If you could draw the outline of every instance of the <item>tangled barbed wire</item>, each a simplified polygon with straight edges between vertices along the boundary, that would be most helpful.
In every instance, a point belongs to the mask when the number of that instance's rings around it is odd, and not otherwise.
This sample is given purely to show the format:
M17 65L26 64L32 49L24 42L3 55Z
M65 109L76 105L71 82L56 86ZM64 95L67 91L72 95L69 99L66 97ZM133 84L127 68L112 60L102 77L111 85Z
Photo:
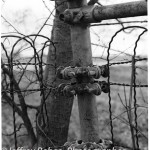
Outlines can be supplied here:
M27 129L33 137L33 141L36 141L36 137L33 130L31 129L32 125L27 112L27 108L35 109L39 113L43 113L41 109L39 112L39 106L34 106L26 104L25 99L25 94L31 94L35 92L40 92L40 95L44 100L42 104L46 101L49 94L59 92L58 87L53 82L48 85L44 79L44 67L49 66L54 67L57 71L57 64L46 63L44 55L44 50L50 46L51 44L56 52L56 47L57 41L56 43L46 36L40 34L40 33L47 23L47 22L52 14L53 10L43 25L40 29L37 34L25 35L20 33L14 28L18 32L14 34L3 35L2 38L4 39L1 45L4 52L4 58L2 58L2 97L5 101L7 103L13 108L14 112L13 117L14 115L14 130L13 134L15 135L15 144L17 148L17 133L21 127L20 125L16 131L16 125L15 114L18 113L20 117L24 120L24 124ZM25 59L26 63L22 61L22 58L16 59L14 57L16 48L21 41L26 42L30 49L34 54L29 60ZM108 78L108 86L126 86L130 87L131 86L135 88L142 88L149 86L146 84L135 84L135 80L133 85L126 83L120 83L112 82ZM109 63L109 55L106 60L107 66L111 67L115 65L131 64L132 60L115 62ZM108 49L107 48L109 54L110 50L110 46L113 41L113 39L119 32L123 31L128 28L139 28L147 30L143 27L135 26L127 27L123 28L115 33L115 34L111 39ZM10 52L5 44L6 41L9 41L9 38L17 39L15 43L12 46ZM41 48L37 51L36 38L42 38L46 41L41 44ZM110 90L109 95L109 107L110 119L112 122L111 99ZM132 22L117 22L119 23L99 24L102 25L113 25L126 23L130 23ZM134 58L135 62L143 61L147 61L147 58ZM19 84L24 80L28 81L28 85L21 87ZM111 126L112 142L113 140L113 125L111 121ZM19 105L14 98L17 94L19 98ZM148 21L137 21L132 23L144 23ZM25 73L30 72L32 77L30 77ZM35 67L28 70L29 65ZM26 118L25 117L29 118L25 124ZM23 48L21 47L22 50L24 50L28 47ZM41 127L42 132L46 135ZM134 97L136 100L136 93ZM32 86L36 84L38 86ZM136 116L134 120L137 120ZM138 144L138 138L137 140L137 146ZM95 26L94 24L90 26ZM110 79L111 73L109 77ZM98 24L95 25L98 26ZM136 109L135 112L136 115ZM136 106L136 101L135 104ZM136 134L137 136L137 131Z

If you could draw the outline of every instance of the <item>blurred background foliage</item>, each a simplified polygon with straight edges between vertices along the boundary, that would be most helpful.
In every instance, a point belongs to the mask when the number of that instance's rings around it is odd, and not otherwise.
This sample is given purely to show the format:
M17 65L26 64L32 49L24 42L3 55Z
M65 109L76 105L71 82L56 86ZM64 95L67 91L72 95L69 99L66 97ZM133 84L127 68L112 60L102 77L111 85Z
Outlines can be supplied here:
M24 4L26 7L20 5L23 1L15 1L16 5L20 4L12 9L10 6L9 0L2 2L2 35L8 34L16 30L20 33L27 35L27 34L36 33L40 28L48 17L48 16L53 9L54 3L45 0L32 3L28 1ZM129 146L132 146L130 129L126 111L119 97L119 94L125 104L125 93L128 101L129 99L129 87L125 87L121 86L113 85L111 88L112 108L113 116L114 136L117 142ZM109 41L116 31L122 27L119 23L118 25L113 25L93 26L90 28L93 59L94 64L101 65L106 64L107 50ZM110 62L116 62L130 60L133 53L133 49L138 36L142 31L139 29L134 29L119 33L115 39L110 50ZM139 132L138 136L140 145L143 149L147 149L148 145L148 93L147 88L137 88L137 100L138 126ZM97 96L97 105L99 121L100 137L106 139L110 139L111 135L109 121L109 117L108 94L103 93L99 96ZM8 148L14 145L14 140L13 129L12 109L2 98L2 145ZM126 65L117 65L110 68L110 81L113 82L130 84L131 80L131 64ZM80 138L80 127L77 100L75 96L70 123L68 141L73 141ZM19 85L23 89L39 88L39 84L36 81L34 65L26 68L26 72ZM137 77L136 84L147 84L148 82L147 61L143 61L138 63L137 62L136 77ZM23 62L28 62L29 57L33 55L30 49L26 49L27 45L22 42L20 42L14 54L14 59ZM28 141L27 132L20 117L16 113L16 122L18 130L17 134L19 146L25 145L24 146L28 145ZM24 92L25 102L29 105L39 106L41 99L40 92ZM143 35L138 43L137 52L137 58L147 57L147 35ZM46 25L40 33L50 38L54 15L54 11ZM141 21L146 21L148 17L135 17L133 18L119 19L120 22L131 21L139 21L136 25L147 27L147 23ZM33 109L28 109L28 113L33 125L34 131L36 126L35 120L36 116L36 111ZM21 69L14 66L15 74L15 79L19 78ZM118 23L118 20L101 21L104 24ZM9 51L14 40L5 42L8 50ZM111 4L115 3L109 0L110 1L101 0L100 2L105 5ZM7 62L7 60L4 51L2 50L1 54L3 62ZM41 46L43 41L40 39L36 42L37 50ZM46 56L49 48L45 48L43 59L46 63ZM123 26L135 25L135 23L127 23ZM116 3L120 3L125 1L115 1ZM17 96L15 96L16 103L18 100ZM105 80L107 79L100 78L100 80Z

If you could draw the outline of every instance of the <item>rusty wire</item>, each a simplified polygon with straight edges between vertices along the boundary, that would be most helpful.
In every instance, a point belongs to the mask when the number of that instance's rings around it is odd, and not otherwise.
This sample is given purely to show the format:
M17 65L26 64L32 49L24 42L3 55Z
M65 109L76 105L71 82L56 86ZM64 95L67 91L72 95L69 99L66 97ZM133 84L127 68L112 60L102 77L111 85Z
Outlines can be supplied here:
M43 105L45 105L45 110L46 112L47 113L45 101L46 100L45 95L45 90L53 91L57 91L57 87L45 87L43 81L43 65L51 65L53 64L44 63L42 59L43 58L43 54L44 46L43 47L42 53L40 57L39 56L35 50L34 48L34 50L35 62L33 63L28 62L28 63L21 62L17 63L13 62L13 58L11 56L11 63L9 60L8 63L4 63L3 65L5 65L9 66L11 74L13 77L13 66L20 65L34 65L36 69L36 74L40 84L40 88L38 89L29 89L21 90L21 92L34 91L40 91L43 98ZM130 84L122 83L114 83L110 82L110 72L109 67L115 65L119 65L131 63L133 61L127 61L111 63L110 62L109 58L110 54L109 52L111 44L113 40L113 38L121 31L129 27L126 27L126 28L119 30L119 32L116 32L114 36L111 39L107 52L107 62L109 73L108 80L108 84L111 85L126 86L130 86ZM134 96L135 114L135 119L136 131L137 145L139 148L138 142L137 117L136 108L137 110L136 103L136 88L141 87L148 87L148 85L136 85L135 81L136 79L135 73L134 75L134 86L133 84L134 90ZM109 99L109 109L110 117L109 115L110 121L111 131L112 139L112 143L114 140L113 126L112 119L112 112L111 107L112 107L111 103L111 99L110 88L109 91L108 95ZM14 99L14 93L18 90L13 89L13 80L10 80L11 83L10 90L5 90L5 92L9 92L11 94L13 101ZM16 130L15 118L15 114L14 107L13 108L14 126L15 146L17 149L17 138L15 130ZM144 30L136 42L136 45L134 51L134 57L136 54L136 50L135 52L136 47L141 35L148 30ZM135 62L147 60L147 58L138 58L140 59L135 59ZM24 40L26 40L27 35L26 37L18 37ZM13 52L15 46L14 44L11 55ZM36 55L38 58L38 63L36 60ZM39 65L39 70L38 72L37 65ZM29 35L32 36L38 37L34 35ZM46 113L46 115L48 119L48 117ZM41 36L42 35L40 35L37 36ZM36 39L35 37L34 41ZM20 40L21 39L17 40L20 41ZM33 47L35 46L33 45L32 45ZM18 43L17 41L16 44ZM133 27L135 27L134 25ZM130 26L129 28L131 28ZM14 78L10 78L12 79ZM56 64L55 65L56 67Z
M111 92L109 87L108 97L109 99L109 117L110 121L111 133L111 139L113 144L114 144L114 140L113 127L112 117L112 113L111 106L112 108L111 101L111 96L110 92ZM108 81L107 79L109 85L110 83L110 67L109 69L110 65L109 62L110 64L109 60L110 61L109 59L110 55L110 50L109 52L110 48L111 42L110 40L109 46L107 52L107 58L108 72Z
M117 35L119 33L122 31L124 31L126 29L133 28L137 28L144 29L144 30L139 36L135 44L134 51L134 59L135 61L136 50L137 44L140 38L140 36L144 34L147 30L146 28L139 26L127 26L129 27L124 27L119 30L112 36L110 41L109 44L107 51L107 62L109 75L108 76L108 84L110 84L110 73L109 69L110 65L109 58L110 54L109 50L110 52L111 45L114 39ZM137 109L136 104L137 106L136 101L136 84L135 82L136 76L134 71L134 105L135 109L134 114L135 112L135 117L136 133L136 143L138 148L139 148L138 137L137 121ZM114 144L113 139L113 130L112 117L111 104L111 100L110 89L108 94L109 100L109 105L110 121L111 131L112 137L112 141Z
M118 65L127 64L132 63L132 59L131 61L124 61L120 62L110 63L109 66ZM146 58L138 58L140 59L135 59L135 62L149 60Z
M120 22L106 23L99 23L91 24L90 27L97 26L106 26L117 25L126 24L130 24L135 23L133 24L138 23L145 23L149 22L146 20L142 20L144 21L130 21Z
M38 88L34 89L28 89L20 90L20 92L38 92L42 90L47 90L51 92L55 92L55 94L57 90L58 92L57 88L58 90L58 87L49 86L49 87ZM121 83L109 82L110 87L111 86L115 85L120 86L132 86L129 84L125 83ZM137 88L146 88L149 86L146 84L142 84L144 85L140 84L138 85L133 85L133 88L135 86ZM4 92L11 93L11 91L9 90L5 90L7 89L1 91ZM13 91L14 93L19 91L14 89Z
M37 65L41 64L41 63L37 63L25 62L21 62L17 63L15 62L14 61L13 66L24 65ZM130 60L128 61L123 61L119 62L109 63L109 66L117 65L128 64L133 62ZM145 61L149 59L147 58L138 58L140 59L135 59L135 62L141 61ZM53 66L54 65L47 63L43 62L42 61L42 66L51 65ZM7 65L8 67L9 63L5 63L2 65Z
M120 83L110 82L109 86L110 85L114 85L123 86L132 86L130 84L124 83ZM133 87L139 88L148 87L148 85L147 84L143 85L145 84L141 85L140 84L138 85L133 85Z
M135 128L136 134L135 135L136 139L136 143L137 149L139 149L139 145L138 134L138 130L137 115L137 106L136 91L136 70L135 63L136 63L134 60L134 69L133 80L134 88L133 86L134 92L134 108L135 122ZM148 30L144 30L138 37L135 43L134 51L134 55L133 58L135 59L136 54L136 50L138 42L143 34Z

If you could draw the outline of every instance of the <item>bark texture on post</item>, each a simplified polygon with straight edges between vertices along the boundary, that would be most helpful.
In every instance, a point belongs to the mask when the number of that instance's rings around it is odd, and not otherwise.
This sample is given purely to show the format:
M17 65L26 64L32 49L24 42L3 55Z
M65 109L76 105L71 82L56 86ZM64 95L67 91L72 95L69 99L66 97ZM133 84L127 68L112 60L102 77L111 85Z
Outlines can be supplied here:
M47 58L47 63L53 65L47 65L45 69L44 80L45 84L48 86L57 86L62 83L66 83L66 81L56 78L56 67L61 66L71 65L72 59L71 41L70 30L70 26L66 24L59 20L59 14L68 8L66 2L62 3L63 1L60 2L57 2L57 5L59 5L59 7L57 7L56 14L54 21L54 25L53 26L51 40L55 43L55 48L51 43L49 50ZM47 134L48 138L39 130L40 135L38 135L38 147L43 147L41 148L53 146L50 141L51 140L55 146L62 146L67 140L70 118L73 102L73 97L69 98L68 98L64 96L59 96L51 93L48 97L46 101L46 106L48 118L48 122L47 122L45 127L42 127L42 130ZM39 117L39 121L41 125L42 124L41 117ZM46 112L45 110L44 117L46 121Z
M96 100L94 95L92 94L85 93L83 94L78 94L78 99L79 113L81 128L81 139L84 141L92 141L90 142L98 141L99 139L98 119L96 104ZM81 66L83 67L92 65L92 59L91 44L89 28L87 25L72 25L71 28L71 41L72 45L73 57L74 65L77 66ZM69 4L69 8L71 9L77 7L82 7L82 6L87 4L87 1L85 0L75 1L77 0L72 0ZM83 78L79 80L82 80L82 82L87 83L92 79L84 77Z

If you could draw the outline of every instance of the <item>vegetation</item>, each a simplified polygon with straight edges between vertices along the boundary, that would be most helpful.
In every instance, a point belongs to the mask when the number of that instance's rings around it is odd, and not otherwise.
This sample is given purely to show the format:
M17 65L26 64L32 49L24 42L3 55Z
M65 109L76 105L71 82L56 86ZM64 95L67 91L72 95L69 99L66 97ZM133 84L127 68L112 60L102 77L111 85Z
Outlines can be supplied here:
M80 139L80 128L77 98L70 97L60 96L55 89L57 87L62 83L68 83L64 80L56 79L56 71L59 66L65 66L72 65L72 52L70 38L70 27L62 22L58 19L60 12L63 12L67 8L66 3L56 3L56 10L51 39L46 35L42 34L41 31L46 27L51 15L48 17L42 26L40 26L40 30L27 36L19 32L7 19L3 17L4 23L11 27L13 32L3 33L2 38L2 92L2 146L8 148L17 146L21 147L23 146L27 148L32 147L45 147L57 145L61 146L67 141L74 141ZM110 97L105 93L101 93L101 95L96 97L100 132L99 134L102 139L111 139L110 114L112 115L113 130L114 136L114 144L129 149L133 149L137 136L139 140L139 147L146 150L148 147L148 106L147 75L147 57L136 55L136 52L146 40L144 38L143 34L147 31L146 26L146 21L137 20L133 23L130 19L127 24L124 19L120 20L116 19L114 24L112 21L104 22L104 28L94 31L94 24L91 28L93 56L94 54L93 62L100 66L103 64L120 62L119 63L110 65ZM128 37L133 34L134 40L128 45L124 44L123 48L118 46L119 44L113 44L122 40L123 44L127 42L123 39ZM136 66L132 62L132 54L138 60L142 59L142 61L135 62ZM31 57L27 58L24 54L24 52L32 51ZM116 28L111 32L111 37L106 34L111 30L115 23ZM134 90L132 84L134 81L134 74L136 77L135 82L137 86ZM99 81L108 81L107 78L100 77ZM101 53L93 54L101 48ZM127 64L119 64L123 61L127 61ZM111 97L111 113L109 102ZM110 56L108 59L108 50L110 52ZM48 55L44 52L48 50ZM133 72L135 67L137 72ZM133 54L128 52L132 50ZM47 9L46 5L43 1L46 9ZM102 33L99 36L98 32ZM134 26L136 22L138 25ZM107 37L103 39L102 37ZM135 132L137 132L135 137Z

